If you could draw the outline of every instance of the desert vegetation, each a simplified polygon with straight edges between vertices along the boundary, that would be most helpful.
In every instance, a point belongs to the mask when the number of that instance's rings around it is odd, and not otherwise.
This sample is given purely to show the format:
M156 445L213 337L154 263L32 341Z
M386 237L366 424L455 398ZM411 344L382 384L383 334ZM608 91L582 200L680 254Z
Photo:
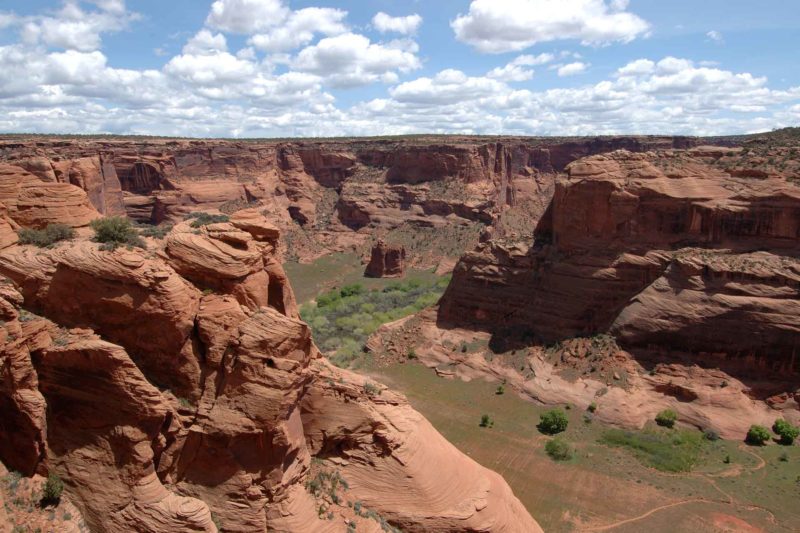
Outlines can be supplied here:
M301 316L312 329L315 340L322 351L330 354L333 363L345 367L350 365L363 351L363 346L368 336L383 324L407 316L436 303L440 297L449 280L445 277L433 281L413 280L392 283L382 289L369 290L360 284L351 284L325 293L317 297L316 301L302 306L300 310Z
M145 248L145 244L131 220L125 217L116 216L97 219L91 222L90 226L94 230L95 234L94 240L102 244L100 249L108 251L113 250L120 246L135 247Z
M51 246L58 242L74 238L75 232L73 228L64 224L56 223L49 224L43 229L22 228L18 233L20 244L30 244L42 248Z

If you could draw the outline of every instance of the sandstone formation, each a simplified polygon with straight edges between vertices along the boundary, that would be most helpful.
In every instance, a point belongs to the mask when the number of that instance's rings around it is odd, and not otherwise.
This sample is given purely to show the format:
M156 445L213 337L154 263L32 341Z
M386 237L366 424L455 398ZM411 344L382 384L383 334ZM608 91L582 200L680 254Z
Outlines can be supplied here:
M178 223L162 240L147 238L147 247L104 251L82 233L74 240L45 248L17 245L8 237L0 254L0 462L28 476L56 474L65 482L65 496L91 531L346 531L351 523L361 531L383 531L394 526L410 531L538 531L538 527L500 477L473 462L444 440L401 396L385 391L377 396L361 377L329 367L314 346L308 326L299 319L293 293L279 259L280 231L257 209L240 209L225 222L204 224ZM64 215L75 226L99 214L85 202L53 206L49 196L34 211L19 208L28 182L43 191L55 186L88 197L75 185L46 181L15 166L3 189L9 227L36 226ZM314 472L323 467L352 482L350 500L367 502L371 514L357 512L329 494L308 488ZM142 186L153 176L140 169L123 178ZM335 180L334 160L321 160L328 169L325 179ZM398 499L398 479L408 491Z
M68 183L83 189L96 210L104 215L126 214L142 223L180 222L188 212L222 210L229 213L244 208L257 206L293 245L287 251L293 259L310 260L322 254L366 246L372 234L396 232L416 234L427 229L431 232L419 241L422 253L413 253L413 260L423 266L437 265L444 249L454 260L473 241L476 231L470 230L490 223L511 233L538 220L551 197L555 175L576 158L621 148L635 150L692 146L700 142L693 138L649 137L572 139L502 138L496 139L466 138L396 141L364 140L312 142L256 142L177 140L21 140L15 137L0 141L0 159L32 179L60 188L59 198L66 194Z
M567 166L567 175L557 181L554 198L546 216L541 219L531 242L491 239L465 255L455 269L453 280L440 304L438 320L442 327L456 326L491 333L493 346L549 344L573 337L610 333L639 360L655 364L677 362L719 369L745 382L745 393L759 401L798 387L797 355L800 341L800 186L778 174L755 178L741 167L731 174L719 162L726 158L736 160L738 149L703 147L680 151L636 153L621 151L585 158ZM679 401L698 399L698 393L683 393L678 386L652 387ZM751 422L741 419L726 432L740 437ZM781 402L789 417L798 418L793 402Z
M406 255L405 248L401 245L390 245L380 239L372 248L371 253L370 260L365 270L364 276L377 278L386 277L400 277L404 274Z

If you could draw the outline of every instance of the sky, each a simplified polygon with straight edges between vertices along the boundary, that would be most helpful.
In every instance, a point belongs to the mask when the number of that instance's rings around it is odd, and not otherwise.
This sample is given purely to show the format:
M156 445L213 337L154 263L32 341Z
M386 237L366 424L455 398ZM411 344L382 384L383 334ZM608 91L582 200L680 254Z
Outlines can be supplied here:
M210 137L319 137L438 133L525 135L675 134L708 135L739 134L800 125L800 0L282 0L0 0L0 133L102 133Z

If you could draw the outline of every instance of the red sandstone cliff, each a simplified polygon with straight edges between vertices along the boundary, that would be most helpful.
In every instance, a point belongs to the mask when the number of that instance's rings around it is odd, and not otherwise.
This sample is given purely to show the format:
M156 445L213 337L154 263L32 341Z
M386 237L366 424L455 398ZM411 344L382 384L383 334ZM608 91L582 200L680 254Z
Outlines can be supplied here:
M0 255L0 379L0 462L27 475L57 473L91 531L240 531L346 531L348 522L365 531L382 531L382 521L353 512L344 502L360 500L386 523L411 531L539 531L538 526L498 475L480 466L450 445L400 396L351 373L328 366L314 346L308 326L298 319L293 294L276 254L280 231L255 209L237 211L228 221L195 228L181 222L161 241L149 239L147 249L104 251L84 236L43 249L20 245L5 237ZM61 220L80 227L99 215L77 184L50 183L17 167L4 173L3 203L11 206L2 218L10 229ZM323 468L349 482L337 506L328 495L307 489L314 471ZM24 203L37 190L45 191L41 201Z

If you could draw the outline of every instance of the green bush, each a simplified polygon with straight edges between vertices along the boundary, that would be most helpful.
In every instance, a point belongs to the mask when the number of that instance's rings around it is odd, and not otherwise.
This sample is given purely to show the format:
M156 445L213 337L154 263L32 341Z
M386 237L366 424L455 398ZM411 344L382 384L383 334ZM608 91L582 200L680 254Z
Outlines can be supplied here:
M568 424L568 419L564 411L557 409L552 409L540 415L540 421L537 427L539 431L545 434L552 435L565 431Z
M166 237L172 229L174 227L170 224L162 224L160 225L144 225L140 227L140 235L144 237L149 237L160 240Z
M792 425L784 419L777 419L773 425L772 429L780 438L780 443L784 445L792 445L794 441L800 434L800 428Z
M211 214L203 212L194 212L196 213L191 213L185 216L185 220L194 220L190 225L193 228L199 228L210 224L228 222L230 219L228 215L220 214Z
M64 224L57 223L55 224L48 224L45 228L40 230L27 228L19 230L18 235L21 244L30 244L39 247L47 247L52 245L57 242L72 239L75 235L74 229Z
M129 246L146 247L133 224L128 218L119 216L97 219L91 222L90 226L95 231L95 241L105 244L100 249L107 250L113 250L118 246L122 245Z
M672 410L668 409L660 412L656 415L655 420L658 425L665 427L672 428L677 420L677 413Z
M704 431L704 435L707 440L712 441L716 441L720 439L720 438L719 434L715 431L711 429L708 429Z
M767 428L759 425L751 425L747 433L746 442L753 445L764 445L770 438L770 434Z
M481 417L479 424L480 427L492 427L493 423L489 415L484 413Z
M593 402L588 405L587 410L588 411L591 413L592 413L596 412L597 408L597 404L594 402Z
M48 505L58 505L64 488L63 483L59 476L54 473L50 473L44 485L42 492L42 497L41 502L43 506Z
M545 445L545 451L553 460L560 461L568 460L572 458L572 450L568 443L559 437L555 437L547 442Z

